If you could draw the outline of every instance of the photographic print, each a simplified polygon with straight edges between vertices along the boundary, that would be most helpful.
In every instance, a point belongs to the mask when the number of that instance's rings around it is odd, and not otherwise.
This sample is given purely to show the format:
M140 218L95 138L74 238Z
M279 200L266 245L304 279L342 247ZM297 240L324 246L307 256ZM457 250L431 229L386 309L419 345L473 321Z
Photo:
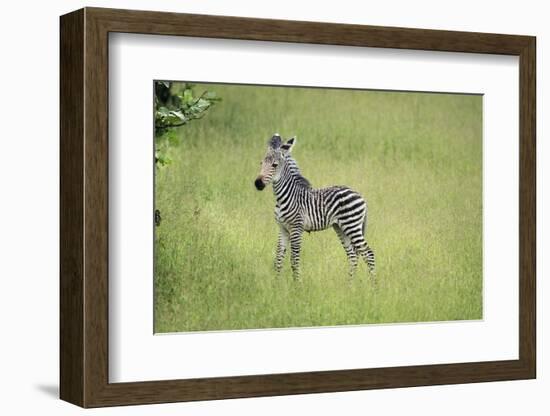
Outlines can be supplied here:
M154 320L156 333L432 322L482 319L482 146L482 94L468 94L208 83L161 80L154 82L155 209L154 216Z

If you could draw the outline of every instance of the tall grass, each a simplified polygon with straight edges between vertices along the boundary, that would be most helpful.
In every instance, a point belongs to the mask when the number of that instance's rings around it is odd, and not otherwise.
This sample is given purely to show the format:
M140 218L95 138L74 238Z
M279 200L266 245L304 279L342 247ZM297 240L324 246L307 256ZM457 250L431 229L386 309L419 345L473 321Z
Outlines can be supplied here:
M156 228L155 255L155 332L288 327L480 319L482 314L482 104L481 96L419 93L217 85L197 85L197 90L212 89L224 99L202 119L180 129L182 144L171 153L172 164L156 173L156 206L162 213L162 225ZM258 193L253 185L269 137L276 131L285 137L298 136L293 152L302 172L316 188L337 184L351 186L366 198L369 206L367 240L377 255L377 286L370 284L366 265L361 262L353 284L348 284L346 255L332 229L304 235L302 250L302 282L292 280L288 257L279 280L272 267L278 228L273 217L274 199L270 188Z

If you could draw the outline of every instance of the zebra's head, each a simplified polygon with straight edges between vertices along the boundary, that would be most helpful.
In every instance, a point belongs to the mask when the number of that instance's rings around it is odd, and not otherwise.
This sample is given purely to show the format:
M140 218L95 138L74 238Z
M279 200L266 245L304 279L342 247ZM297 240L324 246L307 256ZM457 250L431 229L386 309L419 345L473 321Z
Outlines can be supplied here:
M281 137L279 134L275 133L269 141L267 151L263 159L260 163L260 172L254 183L256 189L261 191L270 183L274 180L278 180L285 160L285 156L290 153L296 141L295 137L291 138L287 141L284 144Z

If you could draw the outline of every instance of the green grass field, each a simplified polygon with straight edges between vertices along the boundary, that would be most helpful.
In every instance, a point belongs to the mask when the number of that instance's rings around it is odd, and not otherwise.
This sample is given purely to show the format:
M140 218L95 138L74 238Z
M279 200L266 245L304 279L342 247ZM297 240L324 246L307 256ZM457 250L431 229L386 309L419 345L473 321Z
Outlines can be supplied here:
M163 219L155 238L155 332L168 332L341 325L482 319L482 96L218 85L197 85L195 91L213 90L223 99L202 118L179 129L183 142L171 152L172 164L157 171L155 199ZM304 235L302 250L302 281L297 283L292 280L288 256L279 279L272 268L278 229L274 219L274 197L270 186L260 193L253 186L269 138L276 131L284 137L298 136L292 153L303 173L315 187L347 185L362 193L369 205L367 240L377 255L377 285L371 285L366 264L360 261L355 280L349 285L347 257L333 229Z

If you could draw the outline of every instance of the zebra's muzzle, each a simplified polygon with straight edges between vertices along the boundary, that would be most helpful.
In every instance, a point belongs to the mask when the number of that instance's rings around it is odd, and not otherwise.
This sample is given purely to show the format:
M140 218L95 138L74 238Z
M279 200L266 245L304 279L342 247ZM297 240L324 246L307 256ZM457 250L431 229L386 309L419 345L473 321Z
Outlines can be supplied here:
M257 178L254 183L255 186L257 190L261 191L262 190L265 188L265 184L263 182L261 178Z

